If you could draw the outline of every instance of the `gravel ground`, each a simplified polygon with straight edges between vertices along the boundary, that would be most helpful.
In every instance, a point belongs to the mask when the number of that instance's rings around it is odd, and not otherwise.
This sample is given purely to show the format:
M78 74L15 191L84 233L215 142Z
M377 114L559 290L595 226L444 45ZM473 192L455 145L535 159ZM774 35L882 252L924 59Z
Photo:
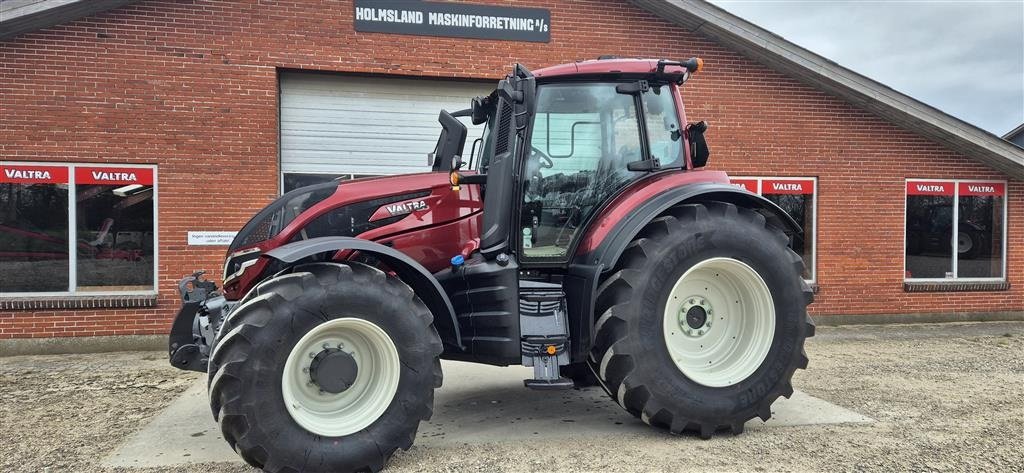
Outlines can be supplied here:
M393 458L389 470L413 472L456 471L676 471L685 470L800 471L889 471L893 470L990 471L1024 471L1024 323L958 324L819 328L819 336L808 342L811 368L796 375L796 388L877 419L871 424L806 426L758 429L737 437L722 435L707 441L651 433L545 442L541 444L503 443L412 449ZM161 352L63 356L0 357L0 471L241 472L250 470L238 464L211 464L161 470L104 470L97 462L189 386L194 377L168 367Z

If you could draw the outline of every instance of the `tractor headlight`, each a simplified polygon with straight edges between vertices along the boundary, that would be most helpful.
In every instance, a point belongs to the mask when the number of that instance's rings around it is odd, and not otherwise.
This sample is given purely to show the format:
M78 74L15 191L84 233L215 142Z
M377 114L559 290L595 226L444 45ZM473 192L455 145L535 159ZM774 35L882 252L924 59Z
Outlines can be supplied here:
M225 261L223 277L224 284L227 284L227 282L240 276L246 268L255 264L261 254L259 248L249 248L251 249L241 250L230 254Z

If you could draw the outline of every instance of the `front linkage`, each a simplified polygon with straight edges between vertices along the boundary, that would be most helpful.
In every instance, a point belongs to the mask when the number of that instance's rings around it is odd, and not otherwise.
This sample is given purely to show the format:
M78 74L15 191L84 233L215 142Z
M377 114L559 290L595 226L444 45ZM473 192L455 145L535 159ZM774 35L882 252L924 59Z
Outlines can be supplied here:
M172 365L180 369L202 372L207 372L208 362L216 333L229 308L223 295L219 294L215 283L201 278L205 271L198 271L179 280L178 287L183 303L173 323L169 338L169 358Z

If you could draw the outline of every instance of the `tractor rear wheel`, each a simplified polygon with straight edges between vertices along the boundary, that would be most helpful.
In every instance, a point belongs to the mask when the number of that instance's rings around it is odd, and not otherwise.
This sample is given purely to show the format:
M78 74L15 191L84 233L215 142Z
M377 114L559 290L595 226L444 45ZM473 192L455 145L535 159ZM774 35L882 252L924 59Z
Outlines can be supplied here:
M442 384L439 356L443 349L429 310L405 283L372 267L356 263L319 263L299 266L257 286L224 323L210 359L209 397L214 416L219 422L225 439L248 464L272 472L380 471L397 448L408 449L412 444L420 421L430 419L434 389Z
M646 226L622 255L616 267L598 288L596 337L589 361L606 391L622 407L645 422L677 434L691 430L708 439L719 428L741 433L745 422L757 416L766 421L771 416L770 405L779 397L792 395L791 377L797 368L806 368L808 360L803 348L805 338L813 335L814 326L805 309L814 296L802 278L803 262L788 246L788 237L781 231L767 225L763 214L720 202L678 205Z

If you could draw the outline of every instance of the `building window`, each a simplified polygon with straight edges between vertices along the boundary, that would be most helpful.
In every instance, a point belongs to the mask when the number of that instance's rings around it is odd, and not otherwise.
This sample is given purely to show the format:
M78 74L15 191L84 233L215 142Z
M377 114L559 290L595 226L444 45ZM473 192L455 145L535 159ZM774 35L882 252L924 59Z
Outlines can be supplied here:
M146 166L109 166L0 163L0 295L39 294L69 295L78 294L152 293L155 289L156 259L156 203L155 168Z
M1005 279L1006 201L1006 182L951 180L913 180L907 180L906 190L905 278L909 280L960 279Z
M11 166L3 165L0 174L0 292L64 292L69 290L69 188L68 169L64 167L34 166Z
M816 281L816 189L817 179L812 177L732 177L731 181L733 185L743 188L752 193L758 194L775 203L796 221L804 231L802 238L794 238L790 246L803 258L805 269L803 277L810 282Z

